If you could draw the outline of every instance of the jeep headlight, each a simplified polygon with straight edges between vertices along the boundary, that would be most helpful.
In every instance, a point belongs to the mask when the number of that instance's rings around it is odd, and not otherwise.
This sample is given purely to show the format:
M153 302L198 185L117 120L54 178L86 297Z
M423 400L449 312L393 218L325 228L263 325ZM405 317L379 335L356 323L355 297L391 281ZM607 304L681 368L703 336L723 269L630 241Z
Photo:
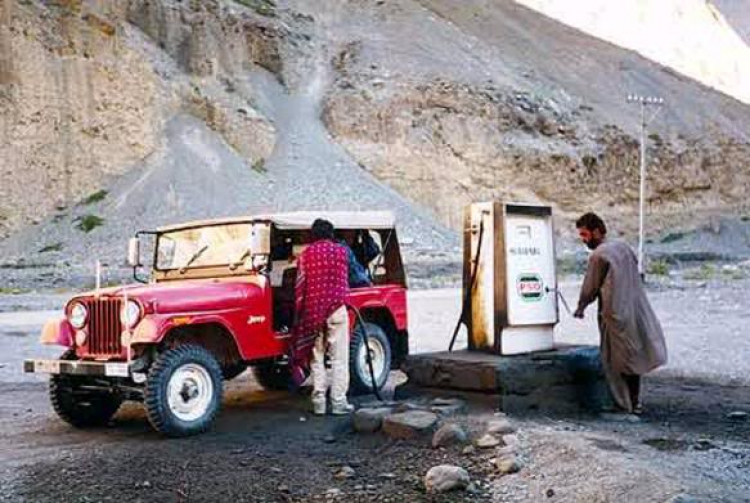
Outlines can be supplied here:
M128 300L126 304L122 308L120 315L120 320L122 324L128 328L132 328L140 321L141 315L141 310L140 306L136 301L132 300Z
M75 329L79 329L83 328L86 323L88 314L87 308L81 302L76 302L70 307L68 315L68 320Z

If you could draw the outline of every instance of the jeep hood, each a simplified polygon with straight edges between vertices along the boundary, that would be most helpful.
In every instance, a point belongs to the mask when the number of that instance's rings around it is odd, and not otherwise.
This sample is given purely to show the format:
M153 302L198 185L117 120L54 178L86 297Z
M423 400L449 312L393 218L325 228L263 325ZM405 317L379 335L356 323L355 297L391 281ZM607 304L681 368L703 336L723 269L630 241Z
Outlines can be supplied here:
M133 285L102 289L97 294L101 296L125 296L140 301L148 311L152 311L156 313L182 313L216 311L244 307L248 307L253 300L261 295L261 288L252 282L242 281L183 281L179 282L143 285ZM96 292L88 292L76 297L81 298L94 296Z

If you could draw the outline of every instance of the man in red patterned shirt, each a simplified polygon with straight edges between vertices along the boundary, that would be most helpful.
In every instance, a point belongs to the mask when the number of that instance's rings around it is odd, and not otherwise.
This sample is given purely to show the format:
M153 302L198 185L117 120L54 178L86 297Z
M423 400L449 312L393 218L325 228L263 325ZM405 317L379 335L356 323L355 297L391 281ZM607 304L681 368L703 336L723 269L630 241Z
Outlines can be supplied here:
M295 374L310 365L313 382L312 402L315 415L326 414L328 384L324 360L327 352L332 368L330 388L332 415L345 415L353 410L346 397L349 385L349 320L345 304L349 296L348 273L348 257L346 249L335 242L333 225L328 220L316 219L312 226L313 243L302 252L297 262L297 279L295 287L295 301L296 321L294 335L292 366Z

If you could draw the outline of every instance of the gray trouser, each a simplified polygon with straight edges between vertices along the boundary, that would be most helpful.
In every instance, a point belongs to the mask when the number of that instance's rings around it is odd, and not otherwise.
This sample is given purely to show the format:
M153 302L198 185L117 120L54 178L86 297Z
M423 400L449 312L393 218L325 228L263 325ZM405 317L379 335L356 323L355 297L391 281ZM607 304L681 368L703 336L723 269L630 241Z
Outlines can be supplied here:
M311 368L313 384L313 390L312 399L314 403L326 403L326 393L330 384L331 403L335 405L344 405L348 402L346 396L349 385L349 322L348 313L344 305L331 314L327 320L325 330L319 334L316 340L312 355ZM328 377L325 366L325 356L327 352L331 366L331 382L328 384Z

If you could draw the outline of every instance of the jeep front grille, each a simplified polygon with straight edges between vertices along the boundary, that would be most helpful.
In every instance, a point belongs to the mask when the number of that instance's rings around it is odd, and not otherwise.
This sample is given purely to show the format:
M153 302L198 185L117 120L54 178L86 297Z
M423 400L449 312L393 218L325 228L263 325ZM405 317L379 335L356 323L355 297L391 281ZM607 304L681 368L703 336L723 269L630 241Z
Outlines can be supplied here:
M120 318L120 311L122 303L121 299L115 298L101 298L90 300L87 304L89 315L87 344L89 354L96 356L113 356L121 354L121 344L120 340L122 329Z

